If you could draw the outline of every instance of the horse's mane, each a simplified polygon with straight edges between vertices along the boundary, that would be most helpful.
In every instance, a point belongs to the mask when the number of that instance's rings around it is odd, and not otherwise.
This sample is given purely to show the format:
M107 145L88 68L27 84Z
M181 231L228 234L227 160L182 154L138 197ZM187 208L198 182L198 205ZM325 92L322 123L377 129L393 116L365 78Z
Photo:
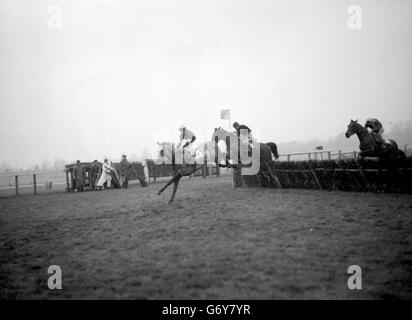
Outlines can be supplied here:
M235 135L234 133L225 129L221 127L217 128L216 127L214 132L218 131L222 131L226 133L227 134L231 135Z
M359 120L352 120L351 118L351 125L354 124L352 125L356 125L356 127L363 130L364 131L368 131L367 128L366 128L357 121Z

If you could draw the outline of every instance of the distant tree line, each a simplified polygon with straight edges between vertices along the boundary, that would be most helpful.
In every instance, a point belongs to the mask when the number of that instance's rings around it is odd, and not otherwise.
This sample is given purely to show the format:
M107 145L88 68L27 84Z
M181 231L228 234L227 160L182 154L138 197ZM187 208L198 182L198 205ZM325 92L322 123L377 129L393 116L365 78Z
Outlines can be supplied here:
M4 161L0 163L0 172L4 173L11 172L21 172L30 171L51 170L56 170L56 171L64 169L67 162L64 160L59 158L55 158L52 162L47 160L43 160L42 164L36 164L33 166L26 168L25 169L14 166L12 166L5 162Z
M281 154L298 152L304 152L315 151L317 147L322 146L324 150L357 150L359 145L359 140L355 137L348 139L345 136L343 131L335 137L326 140L316 139L305 141L292 141L278 144L279 151ZM406 144L410 150L412 147L412 120L398 122L390 125L390 128L385 128L384 137L393 139L398 143L399 147L403 149ZM5 162L4 161L0 163L0 172L16 172L50 170L63 170L68 162L60 158L55 158L53 161L45 160L41 163L25 169L12 166ZM129 161L142 161L150 157L150 153L147 148L142 150L140 156L136 154L131 154L129 157Z

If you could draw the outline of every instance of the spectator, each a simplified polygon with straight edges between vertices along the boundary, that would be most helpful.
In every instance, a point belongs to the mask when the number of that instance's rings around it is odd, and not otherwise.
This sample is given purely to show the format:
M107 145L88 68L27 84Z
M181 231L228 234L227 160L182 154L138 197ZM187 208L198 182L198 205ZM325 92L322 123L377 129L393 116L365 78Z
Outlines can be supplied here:
M115 171L114 170L109 164L109 163L108 159L105 159L103 164L102 167L102 172L99 180L97 184L96 188L102 189L104 184L105 186L106 190L107 189L111 187L111 178L112 180L111 172Z
M94 160L91 165L91 187L93 190L96 186L97 181L98 181L101 168L101 163L100 163L96 160Z
M129 180L128 176L130 167L130 163L128 161L126 157L126 155L122 155L122 159L120 163L120 170L119 168L120 174L120 183L122 188L128 188L128 180Z
M85 169L83 165L82 166L80 160L77 160L76 165L73 169L74 182L75 182L74 188L77 189L78 192L80 192L84 191L85 177Z

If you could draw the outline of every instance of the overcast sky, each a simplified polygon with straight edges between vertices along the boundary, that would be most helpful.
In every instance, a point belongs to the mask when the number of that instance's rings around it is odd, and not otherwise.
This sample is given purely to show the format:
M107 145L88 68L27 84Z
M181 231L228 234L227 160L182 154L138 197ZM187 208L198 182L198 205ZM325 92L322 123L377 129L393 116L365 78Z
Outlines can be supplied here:
M178 125L184 124L202 139L209 139L215 127L226 123L218 118L221 108L230 108L232 120L248 124L262 141L280 142L333 137L344 131L351 118L379 117L388 128L390 123L412 118L412 0L330 1L275 1L180 0L160 1L79 0L61 1L0 0L0 161L23 167L58 157L68 160L80 159L86 161L107 156L118 159L121 153L139 153L144 149L150 149L155 141L178 139ZM358 4L362 10L362 30L348 29L348 6ZM56 11L48 11L53 4L61 7L62 25L61 29L50 29L51 17Z

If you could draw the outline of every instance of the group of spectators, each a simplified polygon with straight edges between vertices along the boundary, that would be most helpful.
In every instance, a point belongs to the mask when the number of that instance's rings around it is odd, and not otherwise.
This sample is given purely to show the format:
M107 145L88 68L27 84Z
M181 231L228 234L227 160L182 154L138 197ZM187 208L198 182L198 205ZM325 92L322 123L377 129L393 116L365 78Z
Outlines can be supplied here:
M116 171L111 161L107 159L104 159L103 164L96 160L91 163L89 176L90 182L90 187L94 190L110 189L113 184L119 184L123 188L128 188L130 164L127 159L126 155L122 155L122 160L120 161L119 172ZM85 190L86 168L79 160L77 160L72 172L74 185L73 188L80 192Z

